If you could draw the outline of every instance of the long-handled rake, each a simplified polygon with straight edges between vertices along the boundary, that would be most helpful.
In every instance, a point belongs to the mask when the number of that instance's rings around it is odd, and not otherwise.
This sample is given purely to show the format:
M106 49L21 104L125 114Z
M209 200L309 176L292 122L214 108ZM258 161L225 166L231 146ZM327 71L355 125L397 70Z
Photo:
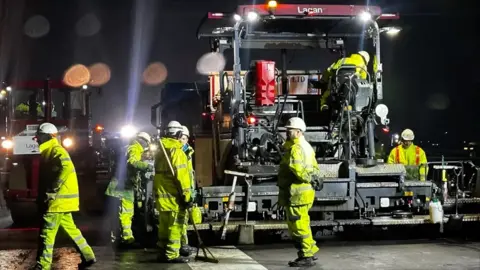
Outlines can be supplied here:
M193 227L195 232L197 236L198 242L197 255L196 253L195 260L196 260L213 263L219 263L219 260L215 258L215 257L206 246L202 240L199 232L194 222L192 222ZM168 164L171 172L174 177L175 177L175 172L171 163L170 158L167 154L167 153L161 140L160 141L160 146ZM199 252L201 248L202 249L204 256L199 256ZM191 208L188 208L190 218L191 216L192 218L192 213ZM178 191L182 190L180 189L177 184ZM208 254L210 254L211 258L208 257Z

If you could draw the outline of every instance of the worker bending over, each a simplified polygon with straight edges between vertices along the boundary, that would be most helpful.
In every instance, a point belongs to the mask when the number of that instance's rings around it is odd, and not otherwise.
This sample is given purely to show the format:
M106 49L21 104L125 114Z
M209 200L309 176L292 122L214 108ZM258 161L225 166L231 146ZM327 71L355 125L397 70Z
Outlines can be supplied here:
M315 265L315 259L314 254L319 251L313 238L310 226L310 218L308 213L314 202L315 193L311 181L314 176L318 176L319 171L314 151L310 144L306 141L303 134L306 130L306 123L300 118L294 117L289 119L286 125L287 133L287 140L283 147L286 152L281 161L279 168L278 182L279 192L278 203L285 208L287 220L288 229L298 251L298 259L289 262L290 267L302 267Z
M188 143L190 136L189 130L186 126L182 126L182 134L180 138L180 142L181 142L183 146L182 150L186 153L188 161L188 168L191 175L191 180L190 189L192 200L194 203L196 195L196 186L194 176L193 164L192 159L194 150ZM186 225L182 234L180 254L187 257L191 255L194 250L193 248L189 246L188 241L187 227ZM189 216L187 211L186 216L187 226L188 224Z
M187 209L193 205L191 198L191 174L188 165L188 160L187 156L183 150L183 145L179 140L182 134L183 129L179 122L175 121L171 121L167 127L167 136L160 140L160 148L155 158L155 166L154 189L156 200L156 208L159 213L158 236L158 245L160 252L158 259L160 262L173 263L189 263L189 258L180 255L181 239L186 227L186 215ZM164 154L165 149L166 155Z
M414 132L410 129L405 129L401 134L401 143L397 146L391 150L388 159L388 164L401 164L405 165L410 173L410 178L416 178L411 176L411 174L417 175L418 172L421 181L425 181L428 172L426 155L423 149L413 144L414 136Z
M72 212L79 212L79 191L77 177L74 165L67 151L61 146L56 137L58 131L54 124L48 123L44 123L39 126L36 135L36 139L39 145L40 157L40 171L39 193L37 201L40 212L42 215L42 222L37 253L35 269L51 269L52 260L55 240L58 229L61 227L74 242L77 248L80 252L82 261L79 265L79 269L83 269L95 263L96 259L92 249L88 244L81 232L76 226L72 217Z
M323 72L320 80L320 84L323 85L322 90L325 89L327 90L321 94L321 111L329 109L327 102L331 92L331 87L330 82L331 78L335 75L338 69L343 65L356 65L356 74L362 79L367 79L367 67L370 60L370 55L365 51L359 51L358 53L352 54L348 57L342 58L335 62Z
M139 132L133 140L129 144L126 151L126 180L120 182L114 177L107 188L106 195L118 198L120 201L118 208L118 214L121 230L121 247L127 247L133 244L135 240L131 227L134 214L134 205L135 201L134 192L140 183L141 179L141 175L139 174L149 171L153 171L153 166L142 160L142 156L145 151L148 150L151 142L151 138L149 134L145 132ZM115 232L112 232L112 238L115 239Z

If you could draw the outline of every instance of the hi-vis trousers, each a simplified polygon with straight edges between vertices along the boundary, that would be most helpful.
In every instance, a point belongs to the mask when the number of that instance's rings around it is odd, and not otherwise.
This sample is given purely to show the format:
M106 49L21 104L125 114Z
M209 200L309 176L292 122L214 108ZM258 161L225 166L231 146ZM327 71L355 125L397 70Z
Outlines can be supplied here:
M51 269L55 239L59 228L62 227L67 234L75 243L76 249L81 253L82 260L87 261L95 259L95 256L91 247L90 247L80 231L75 224L71 212L65 213L45 213L42 218L42 223L39 238L39 243L36 261L38 266L41 266L42 269L49 270Z
M298 257L311 257L320 250L316 245L316 243L312 235L310 224L309 210L312 206L312 204L308 204L306 205L294 206L286 207L286 213L288 229L294 243L295 247L298 251Z
M182 209L177 212L171 211L163 211L159 212L158 240L157 244L159 248L161 253L165 258L169 260L177 258L180 256L181 241L182 235L186 226L186 212L188 211Z

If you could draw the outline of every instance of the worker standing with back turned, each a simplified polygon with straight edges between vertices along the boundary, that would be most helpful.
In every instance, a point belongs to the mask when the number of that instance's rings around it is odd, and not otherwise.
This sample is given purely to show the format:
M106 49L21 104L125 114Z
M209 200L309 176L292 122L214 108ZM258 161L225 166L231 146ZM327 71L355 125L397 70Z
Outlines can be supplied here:
M389 155L388 160L388 164L402 164L406 166L407 172L407 177L413 179L406 179L411 180L415 179L418 173L421 181L425 181L428 172L426 155L423 149L413 144L414 137L414 132L410 129L405 129L401 134L401 144L392 149Z
M179 140L182 134L183 129L179 122L175 121L171 121L167 127L167 136L160 140L160 148L155 158L155 166L154 189L156 200L156 208L159 213L158 236L158 246L160 250L158 261L168 263L189 263L189 258L180 255L181 239L186 226L187 210L193 203L191 199L191 176L188 167L188 160L187 156L183 150L183 145ZM172 175L172 169L169 165L168 160L174 170ZM166 157L162 148L163 147L167 155Z
M182 126L182 134L179 141L183 144L182 150L186 153L188 160L188 167L191 177L191 193L192 201L195 201L196 191L192 158L194 153L194 150L188 143L190 136L189 130L186 126ZM189 257L194 250L194 249L188 245L188 241L187 226L185 226L182 236L181 240L181 244L180 255ZM188 217L188 210L186 213L187 215L186 220L188 225L189 215Z
M36 198L40 213L42 213L42 224L39 239L39 243L35 269L51 269L55 239L58 229L61 227L74 242L77 248L80 252L82 261L79 265L79 269L83 269L95 263L96 259L92 249L75 224L72 216L72 212L79 212L79 192L77 176L74 165L67 151L61 146L56 137L58 131L54 124L48 123L44 123L39 126L36 135L36 139L39 145L39 149L41 157L40 168L39 196Z
M294 117L289 119L286 125L287 133L287 140L283 147L286 152L281 161L279 168L278 180L279 192L278 204L285 207L288 229L298 251L298 259L289 262L289 266L294 267L302 267L315 265L315 259L314 254L319 251L313 238L310 226L309 210L313 204L315 195L315 191L312 185L312 179L317 176L319 171L313 148L306 140L303 135L306 130L306 123L300 118Z

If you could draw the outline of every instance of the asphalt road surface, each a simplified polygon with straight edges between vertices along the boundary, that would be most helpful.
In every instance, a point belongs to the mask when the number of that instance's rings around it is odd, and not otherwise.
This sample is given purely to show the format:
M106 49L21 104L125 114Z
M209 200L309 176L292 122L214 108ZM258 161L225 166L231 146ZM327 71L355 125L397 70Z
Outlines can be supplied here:
M308 269L336 269L340 270L357 269L386 269L390 270L419 269L425 270L432 269L457 269L467 270L480 269L480 242L461 242L445 239L435 240L389 241L357 242L320 242L319 245L321 249L318 255L317 265ZM132 269L139 270L164 269L168 270L199 269L205 270L214 269L228 270L233 269L245 269L257 270L270 269L274 270L289 269L287 262L296 256L296 252L291 244L285 243L255 246L230 246L210 247L211 251L220 260L219 264L208 263L192 260L187 264L160 264L155 262L156 252L152 249L140 249L114 253L110 247L94 246L98 262L92 269ZM24 244L9 242L13 249L0 250L0 270L27 269L34 264L35 254L34 243L30 241ZM63 270L77 269L76 265L80 262L80 258L73 248L69 247L55 248L53 269ZM6 247L5 243L2 243L2 248ZM25 248L18 247L23 244Z

